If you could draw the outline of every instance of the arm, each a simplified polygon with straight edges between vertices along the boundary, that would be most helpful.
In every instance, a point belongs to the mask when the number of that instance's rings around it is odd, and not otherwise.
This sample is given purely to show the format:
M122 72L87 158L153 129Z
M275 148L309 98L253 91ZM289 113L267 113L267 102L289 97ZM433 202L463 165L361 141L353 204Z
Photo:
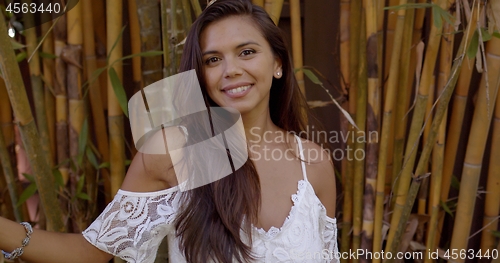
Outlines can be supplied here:
M25 247L22 258L27 261L32 262L46 262L55 263L80 262L84 263L93 262L108 262L113 256L98 249L86 241L81 234L58 233L34 229L29 245ZM22 240L26 237L26 233L23 226L15 222L0 217L0 249L10 252L21 245Z
M100 262L108 262L113 256L97 248L86 240L82 234L78 233L71 234L67 233L58 233L34 229L31 239L28 245L24 248L24 252L21 258L30 262L39 262L62 263L73 262L77 263ZM135 192L150 192L164 189L176 184L175 174L171 168L171 161L169 155L149 155L138 153L134 158L131 165L128 170L126 178L122 186L122 189ZM0 249L10 253L15 249L21 246L21 242L25 238L26 234L24 227L18 223L0 217Z

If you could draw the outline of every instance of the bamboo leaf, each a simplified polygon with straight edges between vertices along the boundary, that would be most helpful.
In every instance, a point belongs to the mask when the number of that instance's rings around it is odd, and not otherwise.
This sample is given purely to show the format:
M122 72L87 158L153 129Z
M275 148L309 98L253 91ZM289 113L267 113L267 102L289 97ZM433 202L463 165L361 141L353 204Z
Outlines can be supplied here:
M112 54L114 49L118 43L120 39L121 39L126 26L122 27L121 31L117 38L113 44L111 48L108 52L108 55L106 59L108 62L107 64L109 64L109 59L110 54Z
M105 162L101 163L98 167L98 169L107 168L111 167L110 166L110 163L108 162Z
M485 28L481 28L481 32L482 40L485 42L489 41L492 37L492 36Z
M471 40L471 42L467 51L467 55L470 59L475 57L477 53L479 45L479 35L477 31L476 31L473 36Z
M445 212L449 214L452 218L454 217L453 213L447 204L447 203L440 201L442 207Z
M440 10L439 9L437 9L441 7L435 5L433 6L432 7L432 11L433 21L434 25L438 28L441 28L442 26L442 19L440 14Z
M327 92L330 97L332 101L337 107L349 122L352 125L357 129L359 130L359 129L355 122L347 111L342 108L338 103L332 96L328 90L323 85L323 84L315 74L310 70L306 68L302 68L299 70L302 70L307 77L314 83L319 85Z
M15 50L25 48L26 46L18 42L11 38L10 40L13 48Z
M78 193L77 192L76 197L81 199L90 201L91 200L89 196L85 193Z
M125 91L114 68L110 67L108 72L109 72L110 81L111 81L113 88L114 91L120 105L124 113L124 115L128 117L128 110L127 99Z
M37 186L35 183L31 183L22 193L20 196L19 201L18 199L17 206L18 206L22 205L25 201L35 194L37 190Z
M83 175L81 175L79 179L78 179L76 191L77 194L81 193L84 185L85 180L85 176Z
M490 231L490 233L494 236L498 238L500 238L500 231Z
M26 60L27 54L27 53L23 51L23 52L18 53L16 56L16 60L18 63L24 60L25 58Z
M48 53L41 51L39 51L39 53L40 57L48 59L53 59L57 58L57 56L53 54Z
M314 84L323 85L323 84L319 79L311 70L304 68L302 68L302 70L304 73Z
M64 186L64 182L63 177L59 169L58 168L54 168L56 169L53 169L53 173L57 187L57 188L62 187Z
M23 176L31 183L35 183L35 180L33 176L29 174L25 173L22 173Z
M92 150L88 147L86 149L86 154L87 158L92 165L95 169L98 169L99 165L96 157Z
M88 136L88 122L86 118L81 129L81 131L79 135L78 144L78 154L79 156L81 155L82 157L86 148ZM81 164L80 160L79 163Z

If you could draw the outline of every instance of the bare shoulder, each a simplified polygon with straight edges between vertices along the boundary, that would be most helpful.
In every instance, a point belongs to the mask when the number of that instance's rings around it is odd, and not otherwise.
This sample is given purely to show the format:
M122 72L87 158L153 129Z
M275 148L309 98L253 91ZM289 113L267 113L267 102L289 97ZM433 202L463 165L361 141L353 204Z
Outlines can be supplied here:
M336 184L334 167L332 158L328 150L309 140L301 139L302 141L304 158L306 162L306 170L308 179L314 189L316 194L327 210L327 215L332 218L335 217L336 191Z
M168 149L176 149L180 148L185 140L184 136L179 128L175 127L169 127L158 131L148 138L141 149L134 157L128 170L124 181L121 187L122 190L137 192L152 192L166 189L177 185L177 181L173 167L171 156Z

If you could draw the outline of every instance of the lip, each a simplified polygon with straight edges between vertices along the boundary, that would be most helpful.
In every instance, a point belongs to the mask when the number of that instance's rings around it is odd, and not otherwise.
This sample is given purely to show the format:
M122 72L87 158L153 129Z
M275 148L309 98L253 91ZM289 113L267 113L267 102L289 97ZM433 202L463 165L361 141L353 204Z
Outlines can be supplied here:
M246 82L240 82L242 83L238 83L226 86L220 90L225 94L225 95L231 98L237 98L245 96L252 88L254 84ZM246 90L242 92L238 93L228 93L227 91L238 88L239 87L245 86L249 86L250 84L250 87Z

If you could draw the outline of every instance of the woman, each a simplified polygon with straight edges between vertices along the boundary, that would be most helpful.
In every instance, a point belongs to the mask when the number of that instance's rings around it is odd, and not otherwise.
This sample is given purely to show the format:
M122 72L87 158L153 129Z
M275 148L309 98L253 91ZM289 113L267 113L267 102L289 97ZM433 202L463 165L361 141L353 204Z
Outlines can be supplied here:
M170 158L138 153L133 160L121 189L102 214L83 234L60 234L36 230L31 236L31 241L24 249L24 260L35 262L106 262L115 254L130 262L154 262L156 251L163 238L168 238L170 262L337 262L334 256L337 251L335 209L335 181L333 167L328 154L318 145L293 134L304 134L305 127L304 115L305 102L299 91L287 49L280 31L261 7L253 6L246 0L218 0L207 8L194 23L185 43L180 71L195 69L208 106L232 107L241 113L249 151L249 158L243 166L232 174L213 183L184 192L179 191L178 183ZM0 218L0 248L9 251L15 249L26 234L22 226Z

